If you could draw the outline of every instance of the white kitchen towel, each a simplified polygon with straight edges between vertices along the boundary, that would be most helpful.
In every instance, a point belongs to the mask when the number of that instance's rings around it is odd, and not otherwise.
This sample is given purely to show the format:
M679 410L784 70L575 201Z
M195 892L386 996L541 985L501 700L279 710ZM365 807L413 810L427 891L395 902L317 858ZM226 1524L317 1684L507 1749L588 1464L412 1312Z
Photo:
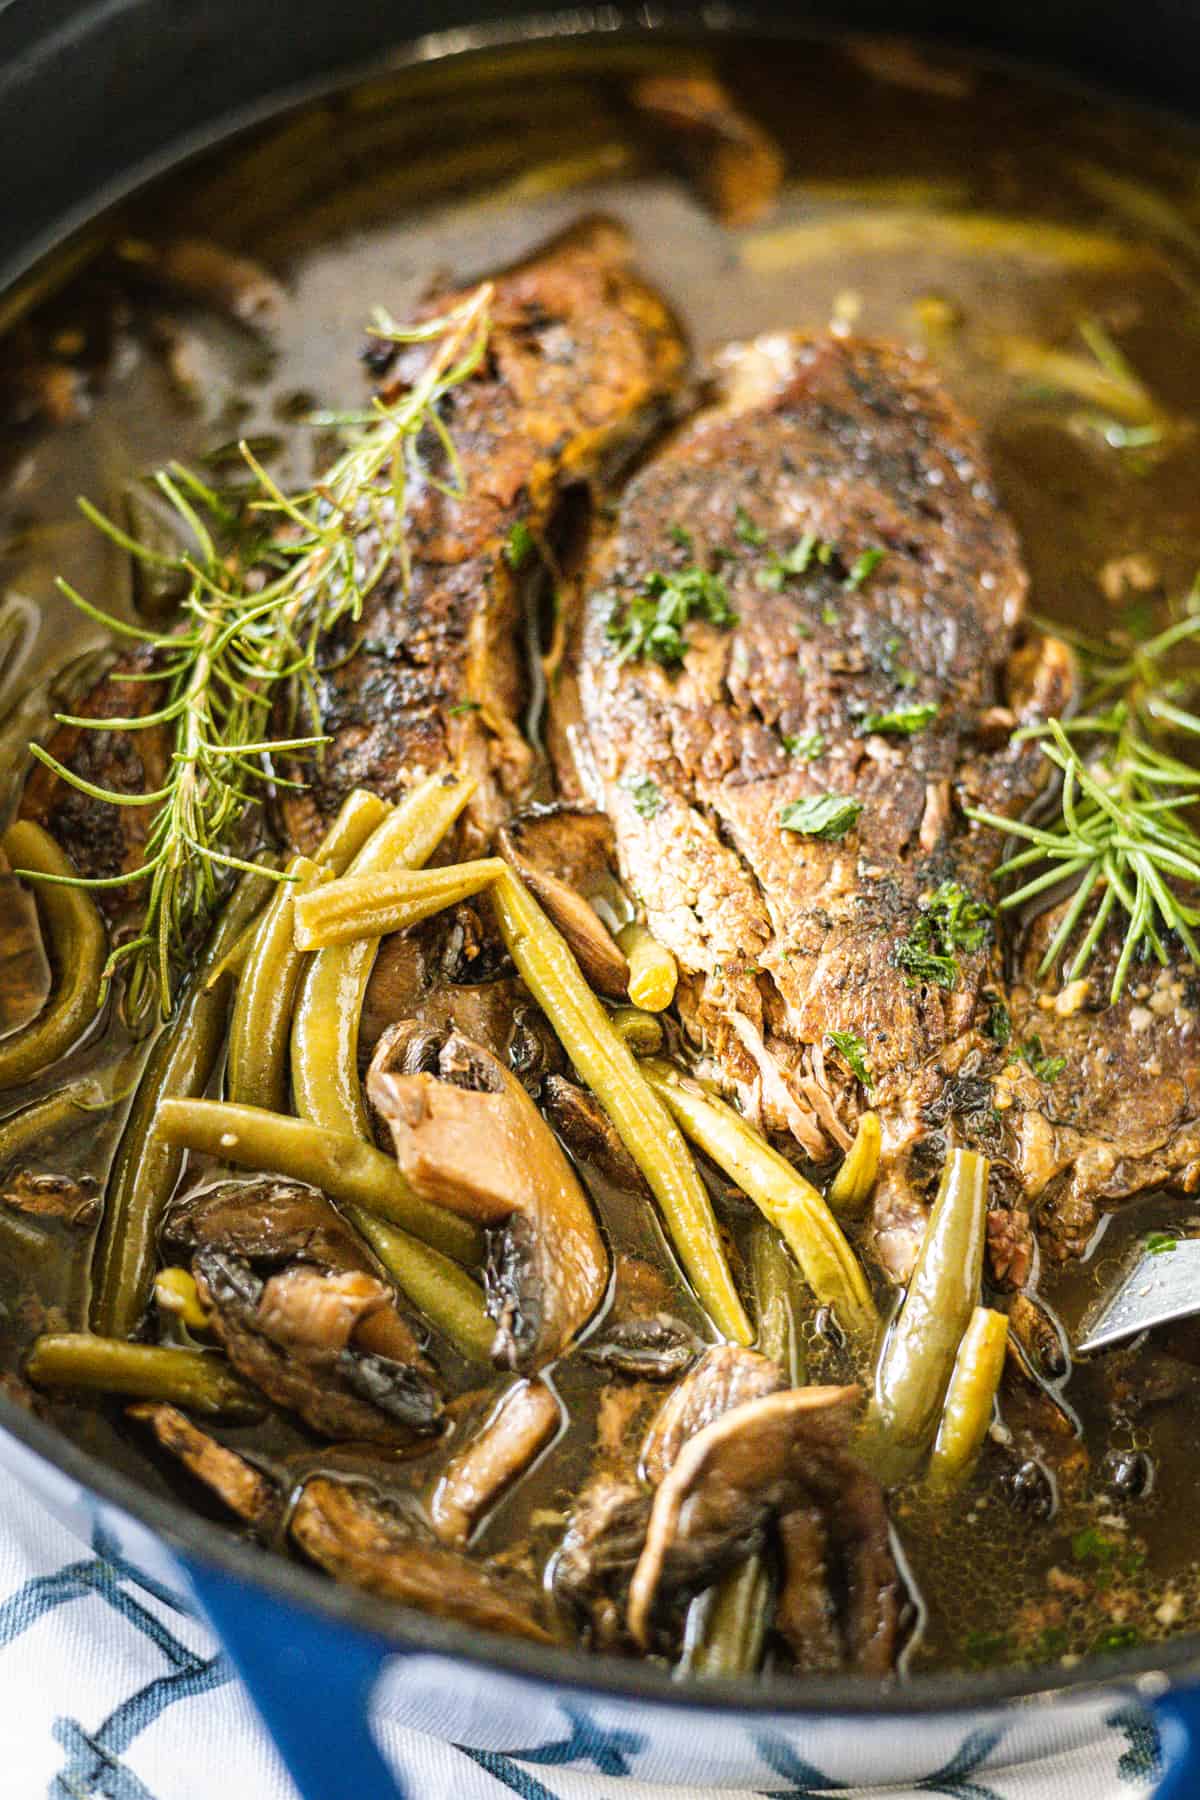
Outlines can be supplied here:
M51 1519L11 1476L0 1471L0 1800L296 1800L295 1790L226 1659L205 1627L142 1587L123 1563L87 1549ZM573 1742L572 1709L564 1704L559 1730L520 1760L485 1750L466 1751L384 1721L379 1735L412 1800L650 1800L718 1800L717 1790L645 1784L623 1773L628 1761L618 1739ZM1157 1735L1145 1711L1116 1701L1096 1734L1045 1762L1005 1769L1004 1739L965 1727L959 1749L916 1786L878 1786L868 1793L903 1800L933 1794L956 1800L1147 1800L1161 1762ZM809 1800L828 1790L782 1746L765 1747L760 1794ZM840 1800L860 1800L869 1790L837 1788ZM384 1800L357 1792L320 1800Z

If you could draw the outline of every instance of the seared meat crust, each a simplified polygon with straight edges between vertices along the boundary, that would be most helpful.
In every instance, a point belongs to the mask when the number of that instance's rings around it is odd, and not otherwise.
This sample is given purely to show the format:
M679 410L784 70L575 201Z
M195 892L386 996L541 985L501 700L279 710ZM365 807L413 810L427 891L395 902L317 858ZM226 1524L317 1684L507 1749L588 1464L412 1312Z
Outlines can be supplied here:
M1014 981L1002 963L995 925L956 946L946 983L902 963L932 895L945 885L984 901L1002 848L998 834L969 825L966 806L1016 816L1037 797L1048 769L1035 743L1010 741L1013 727L1067 712L1076 693L1072 655L1053 638L1014 642L1027 588L1015 534L993 493L979 437L923 363L891 346L849 339L772 338L726 353L715 404L681 430L628 486L612 532L593 556L579 633L577 690L566 689L555 738L566 774L613 817L622 872L681 965L680 1010L690 1034L745 1109L819 1161L846 1142L858 1091L828 1034L847 1031L862 1041L886 1135L872 1223L878 1259L900 1280L911 1268L924 1226L925 1201L950 1143L973 1143L996 1161L988 1244L993 1278L1019 1288L1032 1270L1031 1216L1038 1212L1051 1255L1079 1254L1095 1227L1098 1208L1158 1183L1200 1184L1200 1059L1196 1058L1197 990L1180 965L1138 976L1116 1007L1106 1001L1120 938L1103 943L1081 1009L1053 1005L1061 970L1042 981L1035 972L1057 917L1049 913L1024 934ZM682 668L619 658L609 628L650 579L692 567L721 580L736 624L689 623ZM830 793L862 808L843 835L825 838L782 829L784 806ZM1012 1047L997 1046L987 1024L1007 993ZM1043 1055L1016 1059L1037 1038Z
M1040 1056L1009 1065L994 1084L1007 1128L1007 1152L1020 1179L1025 1205L1036 1209L1042 1246L1055 1261L1081 1254L1096 1228L1099 1211L1155 1186L1176 1186L1193 1193L1200 1184L1200 982L1178 944L1169 965L1134 964L1121 999L1112 1005L1108 997L1123 930L1109 930L1083 985L1058 987L1056 970L1042 983L1036 973L1061 913L1056 909L1039 917L1026 935L1010 995L1014 1042L1038 1044Z
M895 1124L888 1155L906 1154L923 1127L909 1116L913 1078L940 1055L957 1054L986 1012L980 996L1000 979L990 930L976 949L959 949L953 986L909 974L896 959L932 892L949 880L981 899L1000 849L996 835L967 827L955 799L1014 812L1028 804L1043 777L1037 749L1007 744L1012 723L1067 703L1072 667L1057 645L1011 655L1027 587L1014 531L995 499L978 436L923 363L894 347L865 341L773 337L725 355L716 404L691 422L629 483L613 529L592 560L579 635L578 696L567 693L556 743L584 747L567 774L613 817L622 872L681 966L680 1009L689 1033L746 1110L820 1160L845 1141L854 1105L849 1071L823 1048L831 1031L850 1031L863 1041L879 1107ZM698 566L717 574L737 619L731 628L694 620L682 669L616 656L609 623L650 578ZM782 829L784 806L828 793L854 801L863 810L845 835L827 839ZM870 722L896 713L921 725L910 733ZM636 784L649 779L659 791L656 809L640 803Z
M492 829L528 777L530 751L514 726L523 702L521 607L523 586L541 577L540 559L532 550L513 568L508 535L519 520L535 542L547 531L565 485L590 482L629 453L657 421L683 373L684 351L675 323L662 301L629 270L629 242L617 226L593 220L497 279L487 359L478 374L454 393L445 416L460 456L465 498L451 501L431 486L417 496L411 512L412 581L406 593L398 569L378 585L350 639L358 645L347 661L335 663L319 689L325 727L333 737L311 788L288 808L289 837L306 848L352 787L365 786L391 797L414 777L451 761L481 778L475 817ZM419 374L429 351L422 350L396 363L391 380L405 385ZM455 292L430 302L431 316L467 296Z
M444 416L459 451L465 496L455 500L429 482L412 493L408 536L413 568L407 591L397 563L370 592L362 619L324 647L318 691L325 729L333 736L318 766L301 771L313 784L284 803L286 834L297 848L310 849L348 791L361 785L393 798L420 776L452 760L480 780L472 815L489 832L526 781L531 754L516 725L524 700L521 617L524 585L545 579L537 550L509 559L510 532L520 522L536 543L548 530L565 487L591 483L630 454L662 417L683 377L687 353L667 306L630 270L628 240L618 225L592 219L496 278L488 353L478 372L447 399ZM138 863L148 814L94 803L40 769L28 785L23 811L46 825L84 874L113 875ZM95 783L134 793L161 783L166 746L159 732L99 735L69 731L54 739L53 754ZM154 684L121 682L109 676L78 710L116 717L160 704ZM398 393L419 375L430 352L426 345L405 353L385 375L385 392ZM431 318L466 296L443 291L425 309ZM364 567L377 554L369 533L361 539Z
M736 1087L757 1078L731 1015L746 1018L788 1075L799 1075L803 1049L837 1027L862 1035L877 1078L918 1065L969 1024L986 957L976 956L956 991L908 984L891 954L913 919L919 894L946 872L951 819L936 818L923 842L930 789L954 778L981 711L999 699L999 665L1026 589L1013 530L997 509L974 435L924 366L893 349L831 340L769 340L727 361L722 405L693 421L628 487L614 531L590 568L579 693L594 773L616 827L622 868L646 907L651 928L678 956L688 978L683 1006L694 1034L709 1041ZM649 660L620 665L605 632L616 595L733 546L719 570L739 622L731 631L694 623L686 665L676 674ZM862 803L857 829L835 842L780 830L786 803L830 791ZM839 548L836 561L766 588L758 580L808 533ZM863 717L921 703L939 708L929 727L905 739L864 730ZM638 809L629 784L645 776L656 782L663 802L649 819ZM887 557L859 588L847 588L847 569L873 548ZM787 742L820 734L825 749L810 762L789 754ZM738 519L764 536L759 546L739 542ZM688 550L671 541L676 523L693 536Z

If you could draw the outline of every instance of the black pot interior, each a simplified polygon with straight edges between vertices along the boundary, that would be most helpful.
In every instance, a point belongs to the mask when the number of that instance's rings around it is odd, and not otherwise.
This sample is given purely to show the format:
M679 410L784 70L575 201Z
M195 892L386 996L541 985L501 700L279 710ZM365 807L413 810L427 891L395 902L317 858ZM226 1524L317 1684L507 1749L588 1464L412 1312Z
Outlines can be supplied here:
M100 208L184 157L299 98L339 85L359 71L409 57L405 44L433 32L420 54L448 54L476 43L645 28L641 17L621 18L610 8L528 18L489 0L460 0L386 10L354 0L334 11L300 2L285 8L267 1L183 10L152 0L88 8L19 0L0 15L0 109L11 178L0 233L0 285L6 285ZM1188 1638L1069 1671L920 1678L907 1688L884 1692L863 1682L715 1684L680 1690L662 1670L515 1645L388 1607L232 1540L227 1534L89 1459L0 1398L0 1418L13 1436L149 1525L174 1548L262 1583L282 1597L321 1608L398 1644L440 1650L582 1687L688 1704L779 1710L818 1703L825 1710L910 1711L1072 1688L1108 1675L1182 1669L1195 1661L1198 1642ZM1191 106L1189 73L1200 45L1200 17L1183 4L1154 0L1135 16L1116 4L1091 9L1086 34L1079 31L1078 9L1066 4L1006 7L869 4L811 9L766 1L721 18L721 28L905 30L1036 63L1164 106ZM684 9L668 22L693 30L697 20ZM63 122L60 131L44 132L48 115Z
M412 0L391 9L355 0L331 10L310 0L264 0L179 9L166 0L127 0L80 6L69 0L16 0L0 13L0 104L7 176L4 216L0 224L0 286L106 202L194 149L302 94L321 91L428 35L434 55L486 40L584 34L645 26L643 8L585 7L537 12L491 0ZM1088 8L1086 32L1070 0L995 6L984 0L954 7L923 0L856 0L809 6L790 0L761 0L722 11L716 25L723 30L757 22L788 31L833 29L926 36L1022 60L1189 112L1195 103L1191 74L1200 50L1200 18L1185 0L1149 0L1134 11L1114 0ZM653 9L654 25L715 23L699 5Z

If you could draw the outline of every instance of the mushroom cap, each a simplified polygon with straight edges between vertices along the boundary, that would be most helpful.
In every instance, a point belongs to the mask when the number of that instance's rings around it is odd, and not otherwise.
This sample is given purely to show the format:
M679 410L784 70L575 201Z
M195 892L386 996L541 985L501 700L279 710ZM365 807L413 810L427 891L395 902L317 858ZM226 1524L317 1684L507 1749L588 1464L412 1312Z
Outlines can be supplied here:
M734 1407L685 1443L659 1484L639 1562L630 1584L629 1631L643 1650L651 1646L659 1613L710 1585L717 1575L759 1548L771 1521L817 1507L847 1564L847 1639L856 1666L881 1672L890 1663L899 1594L880 1488L846 1449L858 1412L859 1389L848 1388L789 1388Z
M409 1021L392 1028L381 1040L368 1072L367 1091L372 1104L389 1129L399 1166L417 1194L496 1230L486 1276L489 1311L499 1326L494 1355L497 1361L530 1372L558 1357L601 1304L608 1281L609 1259L587 1199L561 1147L518 1080L490 1052L456 1031L435 1032Z

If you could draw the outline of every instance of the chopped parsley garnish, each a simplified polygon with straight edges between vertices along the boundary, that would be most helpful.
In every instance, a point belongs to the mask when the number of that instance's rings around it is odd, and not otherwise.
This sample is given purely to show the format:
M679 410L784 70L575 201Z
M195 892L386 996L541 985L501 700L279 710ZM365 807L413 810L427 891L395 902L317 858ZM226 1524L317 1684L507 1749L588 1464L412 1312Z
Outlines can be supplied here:
M1141 1641L1141 1635L1138 1629L1131 1625L1122 1625L1109 1628L1100 1632L1090 1646L1090 1651L1097 1654L1112 1653L1137 1646Z
M819 758L826 750L826 741L822 733L818 730L800 735L783 735L782 739L783 747L788 754L798 760L807 762Z
M814 563L827 567L836 554L836 546L819 539L809 531L788 551L781 556L773 554L755 574L756 585L761 589L780 592L788 579L805 575Z
M1039 1080L1045 1083L1053 1083L1066 1069L1066 1058L1062 1056L1050 1056L1045 1053L1040 1037L1033 1034L1019 1049L1018 1054L1027 1064Z
M1071 1544L1072 1556L1077 1562L1094 1561L1104 1565L1111 1563L1123 1547L1120 1542L1103 1534L1094 1527L1088 1527L1078 1532L1073 1536Z
M677 546L690 552L693 547L694 540L691 532L681 524L676 522L671 524L668 531L668 535Z
M983 946L991 929L992 909L984 902L974 899L957 882L945 881L932 894L914 921L907 936L894 949L893 960L906 974L910 986L925 981L951 991L957 986L959 973L955 951L974 952Z
M783 807L780 817L782 828L802 835L829 840L838 840L851 830L863 810L863 803L852 798L829 793L797 799Z
M643 818L649 820L656 816L662 805L662 796L658 785L648 776L630 779L626 784L631 795L635 811Z
M754 523L745 509L740 506L736 509L735 522L735 534L740 541L751 546L760 547L766 542L766 531Z
M480 710L480 703L469 700L457 703L449 708L448 712L450 716L459 716L469 714Z
M1177 1249L1178 1241L1174 1234L1160 1231L1148 1233L1143 1242L1143 1247L1148 1254L1156 1256L1171 1253Z
M504 549L504 556L512 569L517 570L521 568L535 548L535 540L528 526L524 521L518 520L510 529Z
M937 715L940 706L935 702L915 702L883 711L865 713L859 721L859 735L879 733L913 736L925 729Z
M848 588L855 589L860 588L885 558L887 552L881 548L872 548L862 552L856 559L849 572L844 585Z
M915 685L918 678L916 672L906 665L896 663L897 654L904 649L904 640L899 633L892 633L885 642L879 658L879 664L883 672L892 679L897 686L903 689L910 689Z
M894 963L904 971L909 986L915 986L922 982L926 982L952 991L958 983L958 965L953 955L935 950L932 946L932 930L923 914L915 923L908 936L897 945L893 953Z
M989 993L984 996L989 1005L989 1012L983 1028L986 1035L999 1047L1004 1047L1009 1044L1012 1034L1012 1023L1010 1014L1003 1000L995 993Z
M857 1079L868 1089L874 1084L869 1066L866 1060L866 1046L854 1032L833 1030L827 1034L828 1040L844 1059Z
M644 580L641 591L627 598L615 598L605 632L621 664L649 657L668 668L682 663L686 648L683 627L696 616L723 628L737 624L725 583L719 576L694 566L675 573L654 572Z

